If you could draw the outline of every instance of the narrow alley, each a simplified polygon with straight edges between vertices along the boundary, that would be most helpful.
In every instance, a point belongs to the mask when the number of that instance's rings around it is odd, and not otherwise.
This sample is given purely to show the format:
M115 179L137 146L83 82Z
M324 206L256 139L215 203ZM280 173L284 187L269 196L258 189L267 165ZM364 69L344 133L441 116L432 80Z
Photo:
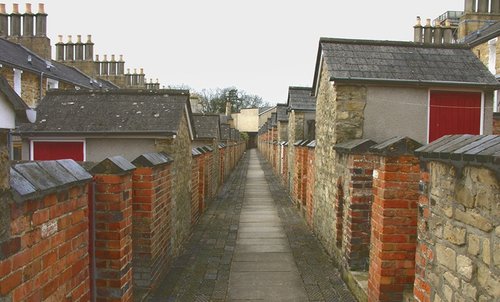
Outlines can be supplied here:
M319 243L310 231L299 213L289 200L286 193L268 165L259 156L254 148L248 151L218 197L209 207L196 226L183 254L175 260L168 274L150 296L148 301L343 301L355 301L344 282Z

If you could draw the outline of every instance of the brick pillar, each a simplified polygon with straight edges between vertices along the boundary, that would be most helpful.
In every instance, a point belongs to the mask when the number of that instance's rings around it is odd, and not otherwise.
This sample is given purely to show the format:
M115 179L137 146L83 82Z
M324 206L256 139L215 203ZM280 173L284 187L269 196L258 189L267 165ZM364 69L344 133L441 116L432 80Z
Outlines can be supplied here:
M404 291L412 291L415 274L415 258L417 226L417 207L419 195L419 186L420 174L419 159L412 154L422 144L405 137L396 137L370 148L370 151L380 156L373 174L374 181L373 188L374 199L372 207L371 230L370 261L368 287L368 301L402 301Z
M137 168L133 173L132 230L133 260L133 273L134 295L139 298L156 285L161 276L166 270L171 259L172 251L170 246L171 236L171 210L172 190L171 167L172 159L163 153L148 153L140 156L132 162Z
M315 141L308 145L308 153L306 167L308 176L307 179L306 209L307 209L306 220L308 224L312 229L313 225L313 221L314 199L314 186L315 162L314 164L315 156Z
M121 156L114 156L106 159L94 167L91 172L94 176L96 186L95 195L95 252L96 274L97 301L132 301L132 179L132 173L136 167Z

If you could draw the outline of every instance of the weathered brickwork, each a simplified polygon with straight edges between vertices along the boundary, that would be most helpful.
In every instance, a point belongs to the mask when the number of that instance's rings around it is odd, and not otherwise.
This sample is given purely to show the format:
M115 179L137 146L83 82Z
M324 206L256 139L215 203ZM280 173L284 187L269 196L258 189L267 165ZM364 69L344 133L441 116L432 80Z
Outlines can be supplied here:
M314 231L322 242L329 253L333 253L335 244L335 236L336 232L331 229L336 224L337 214L333 203L334 197L338 195L337 188L337 182L339 178L334 169L337 162L336 153L332 148L334 144L362 137L363 125L363 110L366 103L366 88L358 86L335 86L330 82L326 62L324 62L322 71L317 100L316 123L315 177L316 182L314 192Z
M410 155L390 156L381 156L375 167L373 188L374 196L372 208L371 227L370 261L368 287L368 301L401 301L406 290L411 290L414 282L415 270L415 259L417 224L417 205L419 197L419 185L420 175L418 158Z
M488 168L469 165L462 167L435 161L425 164L422 173L422 193L419 204L418 245L416 260L416 276L414 292L417 301L494 301L500 297L500 277L498 270L500 263L500 213L499 209L500 189L498 174Z
M94 176L96 185L95 194L95 243L96 289L98 301L132 301L133 290L132 281L132 172L128 172L121 174L98 174Z
M172 164L166 164L153 167L138 167L133 174L133 200L132 204L133 212L132 220L133 228L132 234L133 252L133 271L134 293L137 289L144 290L148 290L154 287L163 273L165 272L172 257L172 252L170 244L171 236L171 198L172 182L170 170Z
M306 211L306 220L309 226L313 229L314 220L313 222L314 204L314 182L315 184L314 173L315 168L314 163L314 153L315 149L309 146L307 150L308 153L306 167L308 177L306 181L306 191L305 195Z
M500 113L494 113L493 120L493 134L496 135L500 135Z
M173 185L172 198L172 219L173 223L172 228L172 246L174 255L178 254L183 242L189 235L191 224L191 194L190 190L191 184L191 169L185 167L191 167L191 162L192 158L191 151L191 141L186 118L184 114L181 120L180 129L175 139L171 140L161 140L157 141L157 151L166 153L173 157L172 172Z
M59 188L53 193L40 198L19 202L13 201L9 193L5 192L0 196L0 301L90 301L89 263L88 246L89 239L88 210L88 185L75 185L70 188Z

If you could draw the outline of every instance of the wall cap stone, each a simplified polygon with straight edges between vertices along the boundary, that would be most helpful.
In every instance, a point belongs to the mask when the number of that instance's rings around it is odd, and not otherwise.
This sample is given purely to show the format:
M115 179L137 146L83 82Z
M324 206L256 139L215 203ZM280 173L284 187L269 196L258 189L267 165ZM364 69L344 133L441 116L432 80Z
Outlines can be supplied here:
M161 152L162 153L146 153L141 155L134 160L132 162L133 165L137 167L154 167L164 165L173 162L173 159L170 157L165 153Z
M394 137L383 142L377 145L375 145L369 148L369 151L375 154L386 156L393 156L414 155L415 150L422 146L422 144L408 137L397 136L399 137Z
M114 157L109 157L105 159L92 168L90 171L93 174L126 174L136 169L134 165L122 156L112 156Z
M10 170L10 184L15 202L21 202L29 199L40 198L54 192L60 191L72 186L87 183L92 180L92 176L82 167L74 161L67 159L68 160L46 161L20 163L12 166Z
M500 164L500 135L447 135L431 143L418 149L414 152L424 160L429 160L438 159L459 161Z
M198 148L192 148L191 151L192 156L194 157L202 155L202 154L201 152L196 149Z
M333 149L340 153L359 154L369 153L370 148L378 144L372 140L368 139L356 139L350 141L337 144L333 147Z
M308 145L307 143L307 147L310 148L315 148L316 146L316 140L312 140Z
M494 112L493 115L494 119L496 119L500 120L500 112Z

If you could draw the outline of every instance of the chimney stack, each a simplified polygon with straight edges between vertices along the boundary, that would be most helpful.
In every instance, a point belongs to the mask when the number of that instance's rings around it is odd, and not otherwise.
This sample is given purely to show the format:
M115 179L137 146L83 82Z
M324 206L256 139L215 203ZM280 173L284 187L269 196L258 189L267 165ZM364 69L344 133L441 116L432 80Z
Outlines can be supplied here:
M491 13L494 14L500 14L500 0L491 0Z
M126 80L126 86L128 87L132 86L132 76L130 72L130 70L131 69L127 68L127 73L125 74Z
M38 12L36 15L36 36L39 37L46 37L47 29L47 15L45 12L45 8L43 2L39 4Z
M109 63L107 57L107 55L104 55L104 58L102 62L101 63L101 75L109 75L109 72L108 67Z
M464 7L465 13L470 13L475 12L476 2L476 0L465 0L465 9Z
M77 41L75 45L75 61L83 61L84 59L84 44L83 44L81 39L81 35L77 35Z
M75 46L73 42L72 41L72 36L70 35L68 35L68 41L65 46L65 60L68 61L73 61L74 59L74 50Z
M124 75L124 69L125 71L124 65L125 63L123 59L123 55L120 55L119 60L117 64L117 74L120 75Z
M487 0L478 0L478 7L477 12L480 13L488 13L489 7L488 8L489 1Z
M30 3L26 3L26 10L22 17L23 19L23 36L28 37L33 37L34 33L34 20L35 16L32 12L31 9L31 5Z
M137 86L138 84L138 77L137 70L138 69L134 68L134 72L132 76L132 86Z
M415 26L414 27L414 42L418 43L422 43L423 28L421 23L421 19L420 16L417 16L417 22Z
M138 85L143 86L145 85L145 76L143 68L140 68L140 72L138 76Z
M96 55L96 57L95 62L94 62L96 71L96 75L101 75L101 70L100 68L101 64L99 60L99 55Z
M117 64L114 53L111 57L111 62L109 64L109 74L115 76L117 73Z
M6 12L5 4L4 3L0 3L0 37L7 37L8 35L8 25L9 17L7 13Z
M433 43L432 42L433 34L432 35L433 30L431 24L431 19L428 18L426 21L426 24L424 28L424 43L429 44Z
M436 24L434 30L434 44L438 44L438 45L443 43L443 28L438 24Z
M21 16L19 13L19 6L16 2L14 5L13 3L13 11L10 16L10 30L11 28L10 36L12 36L17 37L21 35Z
M452 44L453 40L453 31L450 24L449 20L447 20L445 26L444 30L443 31L443 36L444 44Z
M226 102L226 106L225 113L226 116L230 116L232 112L232 106L231 102L227 101L229 102Z
M65 46L63 42L63 37L62 35L58 35L59 40L57 44L56 42L56 61L64 61L64 50Z
M87 41L85 44L85 60L87 61L91 61L93 60L94 52L93 50L94 44L91 39L92 37L91 35L87 35Z

